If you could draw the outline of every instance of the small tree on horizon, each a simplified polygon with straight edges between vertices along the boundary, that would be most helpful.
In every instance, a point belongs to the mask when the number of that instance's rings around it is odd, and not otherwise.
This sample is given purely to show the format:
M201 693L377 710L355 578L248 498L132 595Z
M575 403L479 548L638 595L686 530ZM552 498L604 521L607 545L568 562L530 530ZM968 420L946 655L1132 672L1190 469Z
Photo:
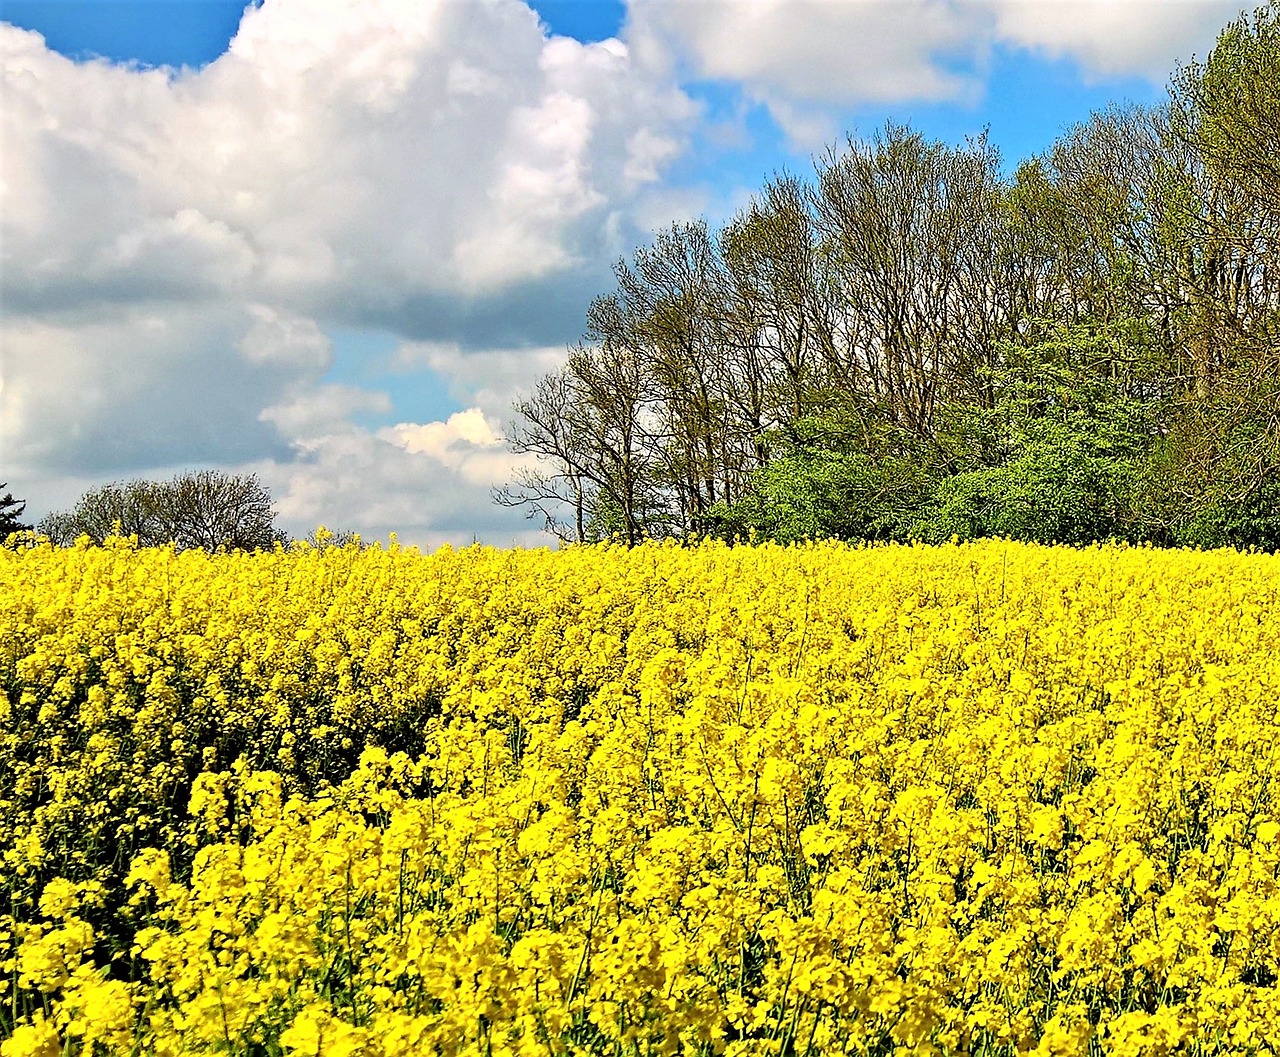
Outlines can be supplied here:
M213 469L177 475L168 482L137 481L107 484L86 492L71 511L51 514L40 522L37 530L56 544L68 545L83 534L100 543L111 535L136 536L142 546L173 544L180 549L216 550L221 547L238 550L264 549L285 540L285 535L274 527L271 495L255 475L230 475Z
M0 544L12 533L30 530L31 526L20 522L19 519L26 509L26 502L15 499L11 493L6 491L0 498ZM0 489L7 489L7 483L0 481Z

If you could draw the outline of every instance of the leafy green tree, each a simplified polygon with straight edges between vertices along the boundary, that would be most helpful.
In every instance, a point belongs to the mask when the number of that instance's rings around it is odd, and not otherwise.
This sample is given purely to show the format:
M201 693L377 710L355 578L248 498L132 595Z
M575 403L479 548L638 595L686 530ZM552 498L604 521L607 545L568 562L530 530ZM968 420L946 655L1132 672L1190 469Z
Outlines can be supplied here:
M1209 335L1213 353L1209 383L1198 386L1197 397L1212 400L1217 385L1239 396L1243 379L1264 380L1280 370L1280 3L1273 2L1250 15L1243 15L1224 27L1207 59L1180 67L1171 81L1167 138L1194 159L1194 195L1166 195L1173 226L1183 228L1178 250L1196 273L1198 294L1188 305L1193 321ZM1192 347L1204 340L1194 333Z
M1003 348L1003 366L992 373L995 406L989 410L965 404L949 408L941 440L956 471L943 479L911 530L911 535L930 541L998 536L1043 542L1083 543L1110 538L1134 539L1142 536L1132 512L1133 498L1158 422L1159 405L1130 396L1110 373L1111 361L1138 357L1132 346L1141 344L1141 328L1119 326L1107 328L1069 327L1031 349Z
M757 472L751 491L738 502L713 509L705 526L707 533L731 539L769 539L784 542L823 538L886 540L903 538L902 525L922 490L922 474L910 460L878 460L863 452L840 453L810 449L780 457Z
M1109 538L1128 538L1133 534L1127 499L1132 489L1134 466L1096 448L1078 425L1055 424L1038 443L1029 446L1006 465L957 474L941 482L931 508L912 529L912 535L929 542L997 536L1046 543L1054 542L1079 544Z
M1148 464L1141 506L1156 542L1200 547L1247 546L1280 551L1280 378L1247 383L1234 390L1221 385L1209 400L1187 401L1175 409L1166 432L1156 441Z
M1224 28L1206 60L1191 62L1177 71L1171 86L1177 121L1176 130L1190 140L1209 166L1245 184L1260 203L1273 212L1280 212L1280 0L1273 0L1250 15L1243 14Z
M828 398L827 406L772 433L767 440L773 457L753 475L750 490L736 502L715 506L700 528L709 534L730 539L768 539L784 542L821 538L881 540L902 539L918 508L932 492L931 465L926 448L910 431L895 424L888 409Z

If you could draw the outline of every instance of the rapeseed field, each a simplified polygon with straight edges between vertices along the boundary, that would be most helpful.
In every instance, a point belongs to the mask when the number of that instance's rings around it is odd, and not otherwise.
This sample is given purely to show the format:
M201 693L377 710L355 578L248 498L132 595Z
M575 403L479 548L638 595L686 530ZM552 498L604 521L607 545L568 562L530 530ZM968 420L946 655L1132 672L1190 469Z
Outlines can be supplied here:
M136 548L117 540L102 547L0 549L0 963L6 983L0 1030L2 1056L235 1054L337 1057L722 1054L1137 1055L1275 1054L1280 1047L1280 804L1272 784L1280 748L1280 556L1226 552L1045 548L997 541L936 547L659 545L538 551L293 548L251 555Z

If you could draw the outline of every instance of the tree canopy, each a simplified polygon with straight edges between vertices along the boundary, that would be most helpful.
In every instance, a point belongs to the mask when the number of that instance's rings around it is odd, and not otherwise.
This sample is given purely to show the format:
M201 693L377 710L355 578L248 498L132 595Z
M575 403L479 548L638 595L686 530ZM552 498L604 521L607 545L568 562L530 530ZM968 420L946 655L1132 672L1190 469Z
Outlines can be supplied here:
M233 475L211 470L180 474L165 483L142 480L107 484L86 492L70 511L52 514L41 521L36 530L58 544L67 545L84 535L99 543L111 535L135 536L141 545L173 544L180 549L194 548L248 550L268 548L285 536L274 527L271 494L255 475Z
M784 172L767 181L748 206L715 231L705 222L675 224L615 267L615 288L591 303L583 341L517 405L509 436L514 451L538 456L537 466L495 494L500 503L525 506L564 539L642 538L707 533L774 538L929 539L991 535L1077 542L1114 537L1172 544L1280 546L1280 2L1226 26L1210 56L1174 71L1164 105L1112 107L1065 133L1050 149L1007 174L986 137L947 146L897 124L827 151L808 180Z

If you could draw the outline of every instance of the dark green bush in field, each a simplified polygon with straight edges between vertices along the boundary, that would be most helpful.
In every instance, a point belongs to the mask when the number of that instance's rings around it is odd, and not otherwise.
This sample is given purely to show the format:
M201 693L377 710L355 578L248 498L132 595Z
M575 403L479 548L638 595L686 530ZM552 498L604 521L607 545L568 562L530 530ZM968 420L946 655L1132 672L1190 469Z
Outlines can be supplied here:
M1133 467L1125 461L1093 452L1076 436L1058 445L1032 448L1007 465L961 473L944 480L935 493L931 509L912 527L912 535L930 542L997 536L1040 542L1085 543L1102 539L1128 537L1131 521L1126 515L1128 495L1132 486Z
M1115 340L1112 334L1082 328L1062 333L1032 349L1004 349L1005 367L992 373L993 408L961 406L948 409L939 443L952 452L956 471L943 479L911 528L911 535L930 541L998 536L1038 542L1084 543L1109 538L1134 539L1142 535L1131 511L1155 419L1155 404L1131 396L1117 380L1100 376L1089 366L1098 345Z
M705 519L704 532L727 539L770 539L783 542L820 538L856 540L903 540L917 510L935 487L926 450L880 416L876 409L837 405L819 414L800 419L769 438L776 455L754 474L749 492L734 504L718 504Z
M768 464L756 475L751 492L738 503L715 510L708 527L713 534L727 538L760 538L786 542L816 538L888 540L905 538L905 526L914 508L927 493L928 479L909 461L899 458L876 458L861 452L845 453L814 451L787 455Z

